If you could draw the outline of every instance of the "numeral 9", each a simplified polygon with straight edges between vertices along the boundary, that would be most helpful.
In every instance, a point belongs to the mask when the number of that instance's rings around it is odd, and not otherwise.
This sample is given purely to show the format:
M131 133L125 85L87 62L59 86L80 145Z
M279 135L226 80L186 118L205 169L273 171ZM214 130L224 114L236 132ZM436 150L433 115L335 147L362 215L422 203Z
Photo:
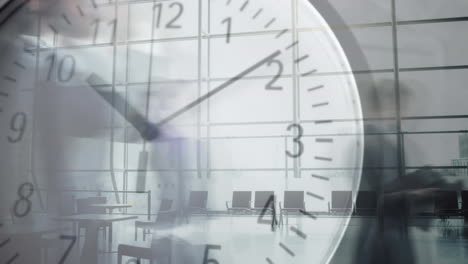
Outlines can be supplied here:
M27 119L26 114L22 112L17 112L12 118L10 124L10 128L12 131L17 133L17 135L15 136L8 136L8 141L11 143L16 143L22 140L23 137L26 129Z

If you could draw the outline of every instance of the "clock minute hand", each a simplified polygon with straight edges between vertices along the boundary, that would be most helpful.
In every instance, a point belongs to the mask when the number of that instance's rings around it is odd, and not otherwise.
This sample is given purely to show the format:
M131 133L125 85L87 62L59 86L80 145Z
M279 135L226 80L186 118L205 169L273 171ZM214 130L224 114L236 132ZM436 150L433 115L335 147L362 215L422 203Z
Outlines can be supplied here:
M136 109L131 105L120 95L105 89L107 87L111 86L96 74L92 73L86 80L89 85L106 101L130 123L140 134L145 140L152 140L156 138L160 135L160 126L164 125L209 98L245 76L273 59L282 53L278 50L243 71L204 95L165 118L156 124L149 122L145 116L144 116Z
M214 89L188 104L165 118L158 122L155 126L160 126L164 125L182 114L188 111L202 102L208 99L212 96L218 93L237 81L241 79L258 68L262 66L280 55L281 51L277 50L251 66L225 82L218 86Z

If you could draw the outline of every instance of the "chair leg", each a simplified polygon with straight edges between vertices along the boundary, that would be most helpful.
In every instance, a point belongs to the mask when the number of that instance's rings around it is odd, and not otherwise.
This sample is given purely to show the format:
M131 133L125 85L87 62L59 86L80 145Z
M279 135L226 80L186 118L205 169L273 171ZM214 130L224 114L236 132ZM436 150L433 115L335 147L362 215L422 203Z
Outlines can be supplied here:
M147 229L143 228L143 241L146 241L146 230Z
M104 242L105 241L107 237L107 233L106 235L107 231L107 227L105 225L103 228L102 226L103 238Z
M135 224L134 236L134 240L137 241L137 240L138 234L137 236L138 232L138 229L136 225Z
M283 214L282 210L280 210L279 215L279 219L278 224L279 226L283 226Z
M77 245L79 250L80 246L80 234L81 236L80 228L81 227L77 226Z
M119 251L118 256L118 264L122 264L122 256Z
M113 228L111 224L108 228L109 228L108 243L109 252L113 251L112 250L112 246L113 234ZM105 227L104 228L105 230Z

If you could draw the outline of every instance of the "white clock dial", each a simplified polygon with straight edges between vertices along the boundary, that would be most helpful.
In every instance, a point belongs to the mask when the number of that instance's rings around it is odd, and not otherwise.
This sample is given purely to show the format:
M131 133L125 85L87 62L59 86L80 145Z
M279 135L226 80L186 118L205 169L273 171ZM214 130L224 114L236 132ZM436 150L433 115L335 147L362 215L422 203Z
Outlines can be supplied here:
M152 233L153 245L165 237L171 237L172 249L167 253L177 262L189 256L193 263L327 263L333 255L348 224L352 210L347 208L338 212L339 216L331 214L331 191L357 191L360 180L363 152L363 125L358 89L346 54L324 17L309 1L233 0L122 1L64 0L43 10L49 2L23 1L8 12L2 10L1 45L9 52L2 56L0 102L2 197L2 216L31 223L82 223L78 216L64 217L64 201L90 196L104 195L109 203L127 204L127 209L115 213L131 218L116 220L119 230L110 247L122 244L132 245L134 219L157 221L163 201L168 200L175 215L170 227ZM102 222L87 220L84 247L72 246L71 253L62 257L94 263L114 263L115 255L99 256L92 223ZM251 196L247 208L233 216L233 193ZM195 191L207 197L201 215L188 208ZM8 251L8 255L34 259L37 248L26 247ZM18 237L14 232L2 232L22 221L14 221L0 228L0 233L13 242ZM64 246L70 246L71 230L57 229Z

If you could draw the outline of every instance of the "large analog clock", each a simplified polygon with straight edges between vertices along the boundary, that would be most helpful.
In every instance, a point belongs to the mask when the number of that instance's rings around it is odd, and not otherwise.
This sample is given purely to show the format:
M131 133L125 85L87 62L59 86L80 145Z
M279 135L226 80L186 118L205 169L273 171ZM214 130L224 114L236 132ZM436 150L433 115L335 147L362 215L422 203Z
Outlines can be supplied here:
M0 25L0 146L1 192L0 261L7 263L114 263L125 246L147 248L155 259L160 257L157 240L168 238L172 246L166 250L174 263L326 263L330 261L348 225L352 212L353 194L359 187L364 146L362 116L358 90L350 64L340 43L323 15L308 0L175 0L159 1L137 0L16 0L1 2ZM77 201L96 196L105 197L103 208L116 207L113 215L103 211L91 213L77 209ZM96 234L112 225L108 252L102 253L102 237ZM162 211L174 212L172 220L160 230L157 220L164 218ZM141 241L139 223L146 234L152 232L152 239ZM40 248L54 239L62 243L58 247ZM130 262L140 257L127 252ZM332 197L332 191L341 191L341 197ZM77 233L76 225L86 231Z

